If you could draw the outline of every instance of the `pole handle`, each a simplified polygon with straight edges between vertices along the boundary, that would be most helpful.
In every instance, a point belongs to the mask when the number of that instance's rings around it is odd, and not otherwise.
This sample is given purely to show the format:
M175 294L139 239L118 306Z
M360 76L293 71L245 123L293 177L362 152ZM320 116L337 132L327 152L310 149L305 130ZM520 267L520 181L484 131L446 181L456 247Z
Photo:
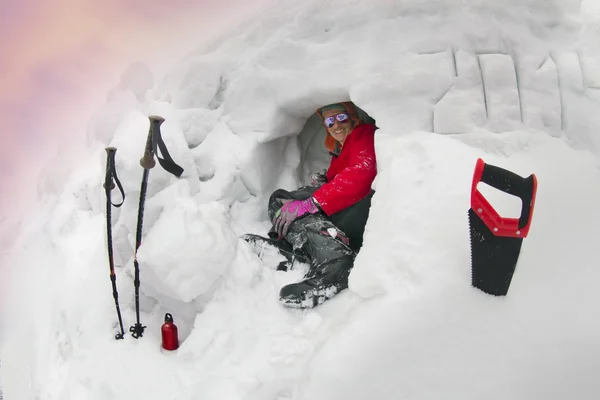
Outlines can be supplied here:
M145 169L152 169L156 164L155 156L156 150L156 138L160 136L160 126L165 120L164 118L156 115L152 115L148 117L150 122L149 132L148 135L143 156L140 160L140 165Z
M107 153L107 170L113 165L114 165L115 154L117 149L114 147L106 147L105 149ZM113 179L112 178L112 174L110 174L110 190L112 191L116 186ZM103 184L103 188L106 189L107 185L107 181L105 180Z
M125 195L124 190L117 176L115 162L115 157L117 149L114 147L106 147L105 149L107 153L107 159L105 181L103 184L103 188L105 189L107 197L108 197L112 205L116 207L120 207L123 203L125 199ZM117 185L121 193L122 201L118 204L112 203L112 200L110 200L110 193Z

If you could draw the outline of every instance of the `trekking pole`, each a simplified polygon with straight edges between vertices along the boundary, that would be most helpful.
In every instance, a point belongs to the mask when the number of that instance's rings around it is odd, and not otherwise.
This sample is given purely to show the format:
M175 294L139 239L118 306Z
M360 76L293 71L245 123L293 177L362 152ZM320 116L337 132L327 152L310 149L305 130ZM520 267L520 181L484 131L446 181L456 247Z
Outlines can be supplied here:
M149 172L156 164L154 157L156 155L161 166L167 171L178 177L183 173L183 169L172 160L161 137L160 126L164 122L164 118L157 116L149 116L150 126L143 157L140 160L140 164L144 170L142 179L138 211L136 237L136 245L134 255L134 280L135 296L136 318L136 324L130 327L130 331L135 339L142 337L145 327L140 323L139 302L140 272L137 257L137 252L141 244L142 237L143 217L148 180ZM157 148L161 151L163 158L158 157L157 152Z
M123 188L116 174L115 161L115 154L117 150L115 147L106 147L107 157L105 181L103 185L106 195L107 202L106 204L107 226L107 243L109 263L110 276L115 304L121 332L115 335L115 340L124 339L124 331L118 298L118 294L116 284L116 276L114 268L114 263L112 237L111 210L111 206L119 207L124 203L125 197ZM115 187L115 180L121 193L122 198L122 202L118 204L112 203L111 196L111 192Z

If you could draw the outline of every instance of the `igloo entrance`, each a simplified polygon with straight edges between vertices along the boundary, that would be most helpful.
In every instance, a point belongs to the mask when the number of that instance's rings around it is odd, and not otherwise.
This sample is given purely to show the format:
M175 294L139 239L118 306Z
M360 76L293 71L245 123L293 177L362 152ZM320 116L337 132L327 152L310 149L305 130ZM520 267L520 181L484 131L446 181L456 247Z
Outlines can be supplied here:
M321 120L315 110L320 107L335 101L316 103L312 102L309 107L305 102L298 109L284 107L279 109L270 115L277 115L277 120L261 117L255 129L235 132L238 135L251 138L251 148L241 149L245 155L239 166L239 174L248 195L258 198L258 203L264 205L270 194L276 189L294 190L300 187L310 184L310 174L329 168L331 156L324 144L326 132ZM375 124L375 119L355 104L360 119L366 123ZM241 201L246 197L242 195L233 198ZM233 125L235 130L237 120Z

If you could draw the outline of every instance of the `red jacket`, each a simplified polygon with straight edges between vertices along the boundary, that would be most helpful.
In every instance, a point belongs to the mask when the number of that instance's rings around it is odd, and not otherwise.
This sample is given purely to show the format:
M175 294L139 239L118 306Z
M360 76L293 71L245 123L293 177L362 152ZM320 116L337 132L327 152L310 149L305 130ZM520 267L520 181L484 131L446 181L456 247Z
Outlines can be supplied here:
M346 137L341 152L337 157L333 156L326 174L327 182L313 194L314 199L318 202L324 212L329 216L352 205L366 197L371 190L371 186L377 172L374 144L374 134L376 127L372 124L361 124L353 129L351 133Z

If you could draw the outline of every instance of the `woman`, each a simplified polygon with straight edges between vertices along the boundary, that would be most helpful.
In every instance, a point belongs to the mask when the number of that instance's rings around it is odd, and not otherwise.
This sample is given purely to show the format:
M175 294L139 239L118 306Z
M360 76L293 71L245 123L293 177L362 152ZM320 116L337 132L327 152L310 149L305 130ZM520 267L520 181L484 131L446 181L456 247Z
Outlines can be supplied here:
M271 244L289 259L287 265L293 262L294 258L310 262L310 270L301 282L284 286L280 292L280 299L287 307L310 308L321 303L348 287L348 278L356 253L360 248L373 192L371 186L377 172L374 145L375 125L361 122L353 102L328 104L317 111L326 129L325 145L330 151L332 158L326 174L314 174L311 178L311 185L291 192L279 189L270 196L268 211L273 225L268 238L247 234L244 239L255 245ZM283 264L279 269L286 269Z

